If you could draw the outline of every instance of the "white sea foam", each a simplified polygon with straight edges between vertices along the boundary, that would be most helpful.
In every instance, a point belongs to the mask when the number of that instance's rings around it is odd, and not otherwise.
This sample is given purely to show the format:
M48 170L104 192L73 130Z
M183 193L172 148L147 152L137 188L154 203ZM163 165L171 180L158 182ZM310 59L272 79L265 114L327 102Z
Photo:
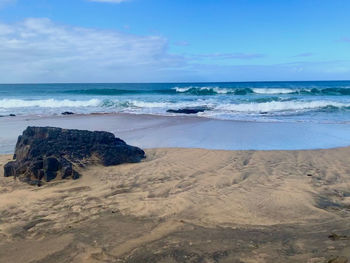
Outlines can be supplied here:
M182 93L186 92L192 88L193 87L181 87L183 88L179 87L178 87L173 88L177 91L176 92Z
M298 90L293 89L283 88L242 88L232 89L228 88L212 87L198 87L191 86L187 87L179 87L173 88L179 93L185 93L189 92L191 93L198 92L199 94L204 91L212 92L218 94L235 94L235 92L239 92L243 90L245 90L247 93L252 92L258 94L287 94L294 93Z
M288 94L296 92L296 90L284 88L253 88L252 91L257 94Z
M202 91L206 91L210 92L211 91L218 94L226 94L234 91L235 90L231 90L231 91L228 89L216 87L196 87L190 86L188 87L175 87L176 92L181 93L185 93L192 90Z
M175 109L177 108L190 107L205 106L212 105L212 102L208 100L204 101L202 100L192 101L188 101L168 102L150 102L134 100L132 100L128 102L129 105L134 106L140 108L161 108L165 110L169 109L170 108Z
M164 102L153 102L141 101L133 100L128 102L130 102L130 105L140 108L166 108L176 103Z
M273 102L257 103L230 104L222 104L215 107L215 110L229 111L238 112L269 112L286 111L307 110L318 109L326 107L339 107L337 108L346 107L350 107L350 103L345 103L330 101L271 101Z
M229 90L224 88L220 88L216 87L212 89L214 90L214 91L219 94L226 94L232 92Z
M189 101L161 101L157 102L153 101L131 100L124 101L114 100L101 101L100 99L80 100L74 100L64 99L60 100L56 99L34 100L10 99L0 99L0 109L25 108L90 108L90 107L94 108L99 107L99 108L130 109L134 108L143 109L161 109L165 111L169 109L204 106L212 108L216 111L233 112L273 112L282 111L305 110L315 109L327 107L327 106L340 108L345 107L350 107L350 103L323 100L313 101L274 101L259 103L254 102L250 103L240 103L236 104L230 103L224 103L213 99Z
M101 101L99 99L81 100L70 100L66 99L60 100L55 99L33 100L11 99L1 99L0 102L0 108L6 109L17 108L37 107L44 108L59 108L68 107L72 108L81 107L96 107L100 105L101 105Z

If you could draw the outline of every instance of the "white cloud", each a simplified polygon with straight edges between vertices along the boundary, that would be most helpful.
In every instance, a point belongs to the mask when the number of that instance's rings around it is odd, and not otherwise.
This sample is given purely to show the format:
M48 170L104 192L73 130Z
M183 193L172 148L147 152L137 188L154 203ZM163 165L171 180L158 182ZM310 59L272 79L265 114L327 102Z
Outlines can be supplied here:
M16 24L0 24L0 82L23 82L50 81L131 81L148 80L151 76L156 76L161 79L163 73L173 68L178 68L185 63L182 57L172 55L167 52L168 40L159 36L140 36L112 31L58 25L47 19L37 19L31 18Z
M350 75L350 61L330 61L298 62L286 64L281 63L268 65L261 54L255 53L229 53L172 55L168 50L168 40L160 36L144 36L122 33L115 31L60 25L48 19L36 19L32 18L13 24L0 23L0 83L43 82L155 82L218 81L267 80L339 79L348 79Z

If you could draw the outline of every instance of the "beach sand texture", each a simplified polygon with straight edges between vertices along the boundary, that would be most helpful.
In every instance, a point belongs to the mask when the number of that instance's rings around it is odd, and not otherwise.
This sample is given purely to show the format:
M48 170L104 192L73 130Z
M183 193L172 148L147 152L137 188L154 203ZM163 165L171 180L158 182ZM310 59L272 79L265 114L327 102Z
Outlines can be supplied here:
M303 151L223 151L192 149L159 148L146 150L147 157L143 162L110 167L94 166L81 170L82 178L78 180L57 181L40 187L33 187L13 179L3 177L3 166L12 156L6 155L0 156L0 262L170 262L321 262L329 262L333 259L344 260L350 257L350 148Z

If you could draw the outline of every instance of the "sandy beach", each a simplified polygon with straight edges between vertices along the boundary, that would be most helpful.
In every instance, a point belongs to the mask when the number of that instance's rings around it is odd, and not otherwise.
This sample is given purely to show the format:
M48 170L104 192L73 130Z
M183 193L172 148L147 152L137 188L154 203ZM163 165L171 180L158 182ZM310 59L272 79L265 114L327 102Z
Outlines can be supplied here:
M0 159L0 262L297 262L347 262L332 259L350 256L350 148L303 151L223 151L192 149L157 148L146 150L147 158L140 163L108 167L92 166L81 170L82 177L78 180L57 181L40 187L33 187L10 178L4 178L2 166L13 156L3 154Z

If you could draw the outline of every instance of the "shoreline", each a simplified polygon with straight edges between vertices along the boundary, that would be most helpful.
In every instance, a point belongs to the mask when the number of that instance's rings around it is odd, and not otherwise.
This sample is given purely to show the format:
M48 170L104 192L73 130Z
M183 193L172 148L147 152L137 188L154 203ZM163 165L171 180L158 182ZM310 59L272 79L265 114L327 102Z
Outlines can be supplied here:
M333 124L294 122L259 122L220 120L193 116L159 116L143 114L114 113L112 114L104 114L82 115L78 114L66 116L21 116L0 118L0 154L12 152L18 137L27 126L49 126L65 128L108 131L131 144L144 148L197 148L227 150L291 150L324 149L350 146L350 124Z
M327 125L338 124L345 125L349 124L350 126L350 121L329 122L321 121L316 122L308 121L298 121L276 120L268 120L264 121L260 120L254 120L224 119L216 118L209 116L199 116L195 114L179 114L167 115L157 114L139 113L117 112L95 112L91 113L74 113L71 115L54 114L50 115L41 115L37 114L27 115L20 115L12 116L6 115L0 116L0 120L9 120L17 118L18 119L26 120L49 119L71 118L78 117L82 117L107 116L113 117L124 116L129 116L131 117L136 116L146 118L178 118L200 120L208 120L224 122L241 123L267 123L274 124L272 123L289 124L297 123L304 124L316 124Z

